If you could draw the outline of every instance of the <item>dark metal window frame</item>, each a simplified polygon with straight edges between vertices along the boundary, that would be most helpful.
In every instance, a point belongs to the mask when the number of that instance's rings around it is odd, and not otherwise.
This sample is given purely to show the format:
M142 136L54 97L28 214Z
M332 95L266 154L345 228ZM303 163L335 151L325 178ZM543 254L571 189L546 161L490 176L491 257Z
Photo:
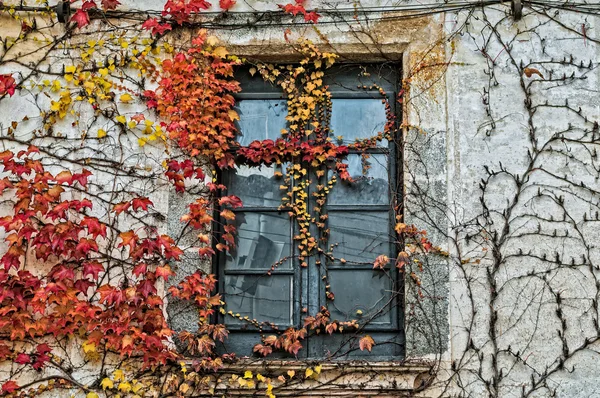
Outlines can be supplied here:
M390 173L389 188L389 205L324 205L325 211L346 212L389 212L389 236L396 236L394 229L396 213L403 214L403 167L402 134L398 128L397 136L388 142L388 147L375 148L364 151L369 154L389 154L388 162ZM302 268L293 263L291 269L278 269L273 271L271 275L293 275L293 327L302 327L302 316L317 313L320 307L327 302L321 280L324 267L316 267L317 256L310 256L308 267ZM392 284L398 293L390 310L396 324L388 328L379 328L375 326L367 326L364 333L373 336L376 342L388 339L395 341L389 352L383 355L353 356L349 359L387 360L403 358L405 351L404 320L404 285L403 274L392 266L391 270L395 278ZM386 68L393 71L394 81L386 85L386 97L399 123L402 119L402 106L396 101L401 85L401 65L397 63L378 64L360 63L358 64L342 64L333 70L340 70L346 83L355 90L359 81L356 77L356 73L344 73L344 69L352 67L351 72L357 72L361 68L373 69ZM229 324L230 336L226 342L227 350L250 356L252 347L260 342L260 333L269 334L269 329L260 332L254 327L243 328ZM279 87L263 82L257 74L248 85L241 79L243 91L236 95L236 100L248 100L285 99ZM213 270L219 279L218 292L224 292L224 275L265 275L264 270L241 269L233 271L225 269L225 254L218 252L213 261ZM332 336L313 336L304 341L304 348L299 353L298 357L311 359L322 358L326 347L329 339L335 338L336 334ZM382 99L378 89L353 91L351 88L339 90L331 90L332 99ZM255 213L282 213L275 207L242 207L234 212ZM293 256L297 254L297 245L292 237L298 233L296 223L290 219L290 243ZM224 185L229 186L229 172L220 172L218 178ZM355 266L344 264L343 269L357 269L366 270L365 266ZM404 249L401 241L393 250L395 254ZM215 223L214 227L218 237L221 231L220 224ZM311 186L308 193L310 209L314 204L310 192ZM219 314L215 319L219 322L224 322L224 316ZM328 264L327 269L338 269L343 267ZM272 357L292 357L284 353ZM312 236L317 236L319 232L315 230L310 231ZM394 212L393 205L399 206L399 212ZM363 151L351 151L350 154L361 154ZM283 331L290 325L279 325ZM302 312L303 307L308 309L308 314ZM326 69L325 79L329 76ZM326 258L319 258L323 263Z

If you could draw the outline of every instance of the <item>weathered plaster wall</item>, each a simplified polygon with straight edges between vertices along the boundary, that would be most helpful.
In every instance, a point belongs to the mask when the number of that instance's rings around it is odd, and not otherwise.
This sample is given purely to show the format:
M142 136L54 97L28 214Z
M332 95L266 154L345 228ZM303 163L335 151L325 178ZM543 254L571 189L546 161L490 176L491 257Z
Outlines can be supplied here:
M579 234L586 243L565 241L559 248L555 240L540 233L537 223L526 216L535 210L560 219L564 211L552 203L533 203L537 189L524 190L514 206L515 185L501 177L489 183L485 202L495 223L483 222L480 181L488 176L486 169L505 167L515 174L530 174L530 181L548 185L544 189L564 189L553 177L529 171L530 128L522 83L540 77L524 78L513 63L573 57L577 60L599 62L599 45L570 31L586 24L588 33L598 27L598 19L563 13L560 17L564 27L552 23L539 26L535 32L517 33L532 28L545 19L534 13L517 22L506 16L510 7L497 5L468 19L468 26L464 26L468 11L368 24L371 37L346 24L323 25L318 32L311 26L292 28L292 33L308 37L341 54L342 58L367 61L402 60L407 84L405 107L406 141L406 221L427 229L433 240L451 254L447 258L428 260L422 276L423 297L408 283L406 314L407 356L411 361L438 360L440 369L433 387L423 392L427 396L447 395L484 396L491 392L485 381L498 382L494 393L503 397L520 396L522 386L527 386L560 358L564 346L557 332L556 306L548 286L561 293L567 305L564 314L572 347L597 334L591 303L596 297L598 252L593 243L598 234L593 226L576 222L562 228ZM600 397L600 362L594 345L568 358L567 369L554 373L549 381L560 397ZM547 88L532 87L532 101L564 103L566 98L574 109L582 107L591 120L600 118L598 68L583 72L573 68L578 75L585 74L586 79ZM275 61L292 59L280 28L214 32L239 55ZM543 108L533 118L540 143L569 124L587 126L576 113ZM509 256L520 250L541 255L578 258L585 251L591 269L562 267L544 273L545 282L521 276L546 270L548 266L532 257ZM498 249L505 258L499 269L494 265L493 245L484 239L465 239L471 232L491 238L504 230L502 214L509 208L512 213L508 236L527 229L532 234L504 242ZM597 172L576 163L566 164L549 159L542 163L557 173L570 175L599 190ZM177 197L165 191L153 200L168 217L163 229L175 232L182 210ZM191 253L179 266L177 279L199 267L209 269ZM569 199L569 210L582 216L596 206L582 197ZM168 310L176 327L186 327L195 321L174 305ZM0 114L19 114L28 105L13 102L0 105ZM497 350L516 351L527 359L516 364L510 356L500 357ZM461 380L448 386L443 382L457 367ZM145 1L143 8L161 10L163 0ZM498 43L489 24L511 43ZM270 2L251 2L257 10L272 8ZM139 2L122 1L126 7L141 8ZM530 395L549 396L549 390L541 390ZM0 36L12 28L1 23ZM363 6L376 5L380 2L362 1ZM549 70L538 66L546 78ZM329 39L323 44L320 35ZM490 283L490 269L494 274Z

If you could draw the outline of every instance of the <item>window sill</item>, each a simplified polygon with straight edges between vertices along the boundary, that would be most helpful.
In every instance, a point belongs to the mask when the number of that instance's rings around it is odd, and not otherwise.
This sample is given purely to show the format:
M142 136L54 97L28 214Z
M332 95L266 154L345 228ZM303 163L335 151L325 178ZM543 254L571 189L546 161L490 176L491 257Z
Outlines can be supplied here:
M306 378L305 374L307 367L313 369L319 363L310 361L256 360L242 360L234 364L225 365L220 371L220 380L228 382L232 374L243 375L247 370L253 373L255 382L257 373L273 378L273 393L278 397L294 396L299 397L339 397L343 396L366 397L387 397L410 396L422 390L431 383L434 373L434 364L423 362L393 362L341 361L322 363L320 373L317 380L312 377ZM259 383L258 389L232 385L218 384L213 392L217 396L224 394L228 396L250 396L261 393L267 386L263 383ZM280 375L284 375L287 382L283 383L276 379ZM288 371L292 371L296 374L290 379Z

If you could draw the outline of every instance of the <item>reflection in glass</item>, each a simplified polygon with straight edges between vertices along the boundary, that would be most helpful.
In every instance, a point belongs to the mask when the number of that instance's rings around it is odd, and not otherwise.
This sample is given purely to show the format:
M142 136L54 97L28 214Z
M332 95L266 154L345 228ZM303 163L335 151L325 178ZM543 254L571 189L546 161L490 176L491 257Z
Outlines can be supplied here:
M371 270L329 270L329 282L331 286L331 290L335 295L335 300L328 306L333 320L348 321L354 319L358 321L370 321L370 324L391 324L392 314L389 307L377 314L380 310L388 304L392 295L393 281L381 271Z
M277 208L281 203L281 199L284 193L279 187L281 184L281 179L274 176L275 171L282 173L282 166L260 167L253 167L242 165L236 167L234 171L230 173L231 179L229 186L228 192L239 197L242 201L244 206L268 207Z
M362 155L356 154L349 155L345 163L349 164L347 169L354 181L350 183L339 181L335 184L331 192L328 197L328 204L337 205L386 205L390 203L389 192L388 159L387 155L381 154L373 154L367 158L363 159ZM363 166L368 166L365 176L363 174Z
M388 212L351 212L329 211L328 225L330 229L330 236L329 243L339 245L334 248L334 256L338 258L343 258L349 262L354 262L364 264L372 264L376 257L382 254L389 256L392 242L389 235L389 231L390 225Z
M292 276L286 275L257 276L251 275L241 275L231 276L227 275L224 280L225 287L224 300L227 306L227 310L245 317L262 321L272 322L277 324L288 325L292 324ZM246 323L241 320L228 316L224 318L227 324L239 324Z
M228 255L226 261L226 269L230 270L241 269L256 269L269 270L276 263L287 257L282 264L277 265L277 268L290 268L291 264L289 257L291 253L291 224L287 213L281 214L274 212L248 212L244 213L236 213L237 240L236 246Z
M387 119L385 111L385 105L381 99L333 99L332 104L331 127L333 131L332 135L336 137L341 135L345 144L351 143L358 139L370 138L377 135L378 132L383 132ZM387 140L384 140L378 145L383 146L388 146Z
M235 107L240 117L238 124L238 130L240 134L238 141L240 145L245 146L249 145L252 141L269 139L275 140L281 136L281 130L286 128L287 105L285 100L240 100Z

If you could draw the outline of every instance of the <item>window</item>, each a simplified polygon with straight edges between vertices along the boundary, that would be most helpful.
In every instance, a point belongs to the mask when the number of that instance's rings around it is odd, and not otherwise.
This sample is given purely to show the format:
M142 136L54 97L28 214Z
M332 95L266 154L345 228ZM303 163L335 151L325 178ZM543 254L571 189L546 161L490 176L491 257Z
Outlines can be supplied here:
M226 324L231 333L225 348L240 355L252 355L252 347L261 341L261 336L292 327L302 328L304 317L317 314L323 306L327 307L333 320L346 321L357 320L359 327L358 335L368 334L377 341L371 353L358 350L356 344L348 344L344 333L314 335L307 338L297 356L307 358L335 357L339 358L370 357L401 357L404 352L403 317L403 282L397 269L390 265L384 270L373 270L373 260L382 253L393 259L400 248L393 227L400 210L401 179L399 134L390 138L381 140L374 147L364 150L350 150L345 161L354 183L336 181L331 187L325 203L317 203L312 194L319 184L326 184L333 177L332 173L308 168L309 172L291 183L296 193L303 192L307 198L308 213L316 217L310 227L311 236L319 236L321 246L326 249L311 256L303 256L302 242L297 240L299 224L280 208L287 191L280 189L283 179L292 177L295 164L303 160L297 159L278 165L260 167L242 164L222 175L222 181L228 188L228 193L239 196L245 206L236 210L237 241L235 250L215 260L226 308L236 316L221 315L219 321ZM384 65L343 65L327 69L324 79L332 95L330 111L330 137L336 144L345 145L374 136L383 131L389 120L388 115L396 113L399 72L398 64ZM287 125L287 104L279 87L263 81L257 72L253 77L246 71L240 71L242 90L237 99L240 133L239 142L243 147L256 140L277 140ZM329 233L321 233L315 225L321 219ZM385 90L386 101L379 90Z

